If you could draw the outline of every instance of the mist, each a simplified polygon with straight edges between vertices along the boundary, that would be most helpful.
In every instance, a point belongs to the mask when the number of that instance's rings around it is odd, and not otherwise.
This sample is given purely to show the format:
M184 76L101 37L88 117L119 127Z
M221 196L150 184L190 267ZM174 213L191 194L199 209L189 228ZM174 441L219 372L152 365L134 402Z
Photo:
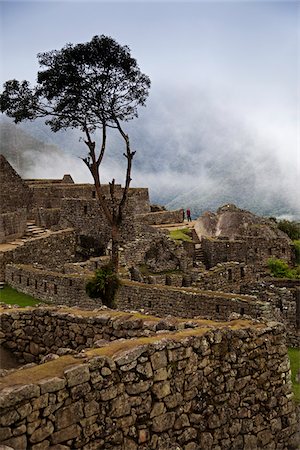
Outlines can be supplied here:
M222 204L229 202L261 214L278 216L287 215L297 218L300 209L298 171L296 160L297 150L297 141L292 125L285 141L272 125L269 112L264 113L267 121L263 121L261 112L259 120L247 110L237 107L236 103L225 100L227 93L194 90L187 87L183 89L166 88L156 90L149 99L147 107L142 109L138 118L123 125L130 136L132 149L137 151L134 160L131 186L149 187L151 201L165 204L169 209L192 207L193 215L197 216L207 209L215 209ZM30 168L24 175L29 178L61 178L64 173L70 173L76 182L92 182L91 175L80 157L85 157L86 147L77 130L54 133L40 121L22 124L21 128L47 142L56 145L61 149L61 153L49 154L27 155L31 159ZM101 170L101 180L105 184L115 177L117 183L124 184L125 172L124 150L122 140L113 132L109 134L107 151ZM97 143L97 133L94 137Z

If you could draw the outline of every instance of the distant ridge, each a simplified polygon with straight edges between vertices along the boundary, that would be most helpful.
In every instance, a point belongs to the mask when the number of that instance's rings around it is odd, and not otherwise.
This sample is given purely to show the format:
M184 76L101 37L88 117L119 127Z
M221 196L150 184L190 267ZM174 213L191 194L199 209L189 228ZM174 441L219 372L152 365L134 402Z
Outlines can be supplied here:
M35 158L46 152L49 156L53 155L61 154L61 150L54 145L45 143L35 138L21 129L21 128L4 118L0 119L0 152L12 165L17 172L22 176L27 176Z

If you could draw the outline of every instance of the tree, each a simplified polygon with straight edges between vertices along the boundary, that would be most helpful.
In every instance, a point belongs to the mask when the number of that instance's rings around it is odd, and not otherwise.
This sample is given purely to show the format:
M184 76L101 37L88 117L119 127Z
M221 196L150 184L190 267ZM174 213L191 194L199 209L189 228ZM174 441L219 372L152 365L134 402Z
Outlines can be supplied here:
M112 259L116 272L118 268L118 254L121 225L131 179L132 162L135 152L131 150L130 140L123 128L123 123L137 117L137 107L145 105L150 86L150 78L141 72L135 59L131 57L129 48L118 44L113 38L102 35L93 37L90 42L74 45L69 43L61 49L38 54L38 61L42 69L38 72L36 86L31 87L28 81L9 80L4 85L4 90L0 97L1 111L13 118L15 123L40 117L46 118L45 122L55 132L72 128L80 129L84 135L84 141L87 147L87 155L83 160L92 175L99 203L111 227L112 243ZM117 200L115 193L115 178L110 183L110 200L104 198L101 180L100 167L107 148L107 130L113 128L122 138L125 148L124 156L127 162L125 183L121 199ZM96 146L95 135L98 130L100 135L98 146Z

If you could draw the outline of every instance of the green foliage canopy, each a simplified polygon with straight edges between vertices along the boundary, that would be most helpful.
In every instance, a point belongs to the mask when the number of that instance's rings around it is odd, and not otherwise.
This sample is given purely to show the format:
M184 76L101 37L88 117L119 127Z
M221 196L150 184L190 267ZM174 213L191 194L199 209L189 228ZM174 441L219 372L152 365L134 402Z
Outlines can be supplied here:
M268 266L270 270L272 275L275 277L281 278L300 279L300 268L298 267L291 269L285 261L279 259L271 258L268 261Z
M288 221L289 220L282 220L277 223L278 228L282 231L286 233L290 238L290 239L295 240L300 239L300 223Z
M115 40L110 37L102 35L93 37L90 42L77 44L68 44L60 50L55 50L38 54L38 62L42 69L37 73L37 84L32 89L28 81L9 80L4 85L4 90L0 97L1 111L13 118L16 123L26 120L32 120L38 117L47 117L47 122L53 131L69 128L78 128L84 131L94 132L97 128L105 126L116 127L115 120L127 121L137 116L137 106L145 104L150 84L150 79L140 71L135 59L131 57L129 48L118 44Z

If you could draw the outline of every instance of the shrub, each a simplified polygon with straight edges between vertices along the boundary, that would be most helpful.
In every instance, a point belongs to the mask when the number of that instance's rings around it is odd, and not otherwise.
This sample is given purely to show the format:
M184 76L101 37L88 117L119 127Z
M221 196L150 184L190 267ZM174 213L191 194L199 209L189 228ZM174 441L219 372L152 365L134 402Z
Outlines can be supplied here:
M295 240L300 239L300 224L296 222L292 222L287 220L280 220L277 225L279 229L287 234L290 238L290 239Z
M103 304L111 308L115 307L114 306L114 301L115 295L120 284L119 278L115 272L112 264L110 263L95 271L94 277L89 280L86 285L86 291L90 298L99 298L102 300Z
M296 264L300 264L300 240L294 240L293 243L295 250Z
M273 259L273 258L268 260L268 266L271 272L271 273L274 277L283 278L297 279L300 278L300 267L297 267L293 269L289 268L288 264L284 261L279 259Z

